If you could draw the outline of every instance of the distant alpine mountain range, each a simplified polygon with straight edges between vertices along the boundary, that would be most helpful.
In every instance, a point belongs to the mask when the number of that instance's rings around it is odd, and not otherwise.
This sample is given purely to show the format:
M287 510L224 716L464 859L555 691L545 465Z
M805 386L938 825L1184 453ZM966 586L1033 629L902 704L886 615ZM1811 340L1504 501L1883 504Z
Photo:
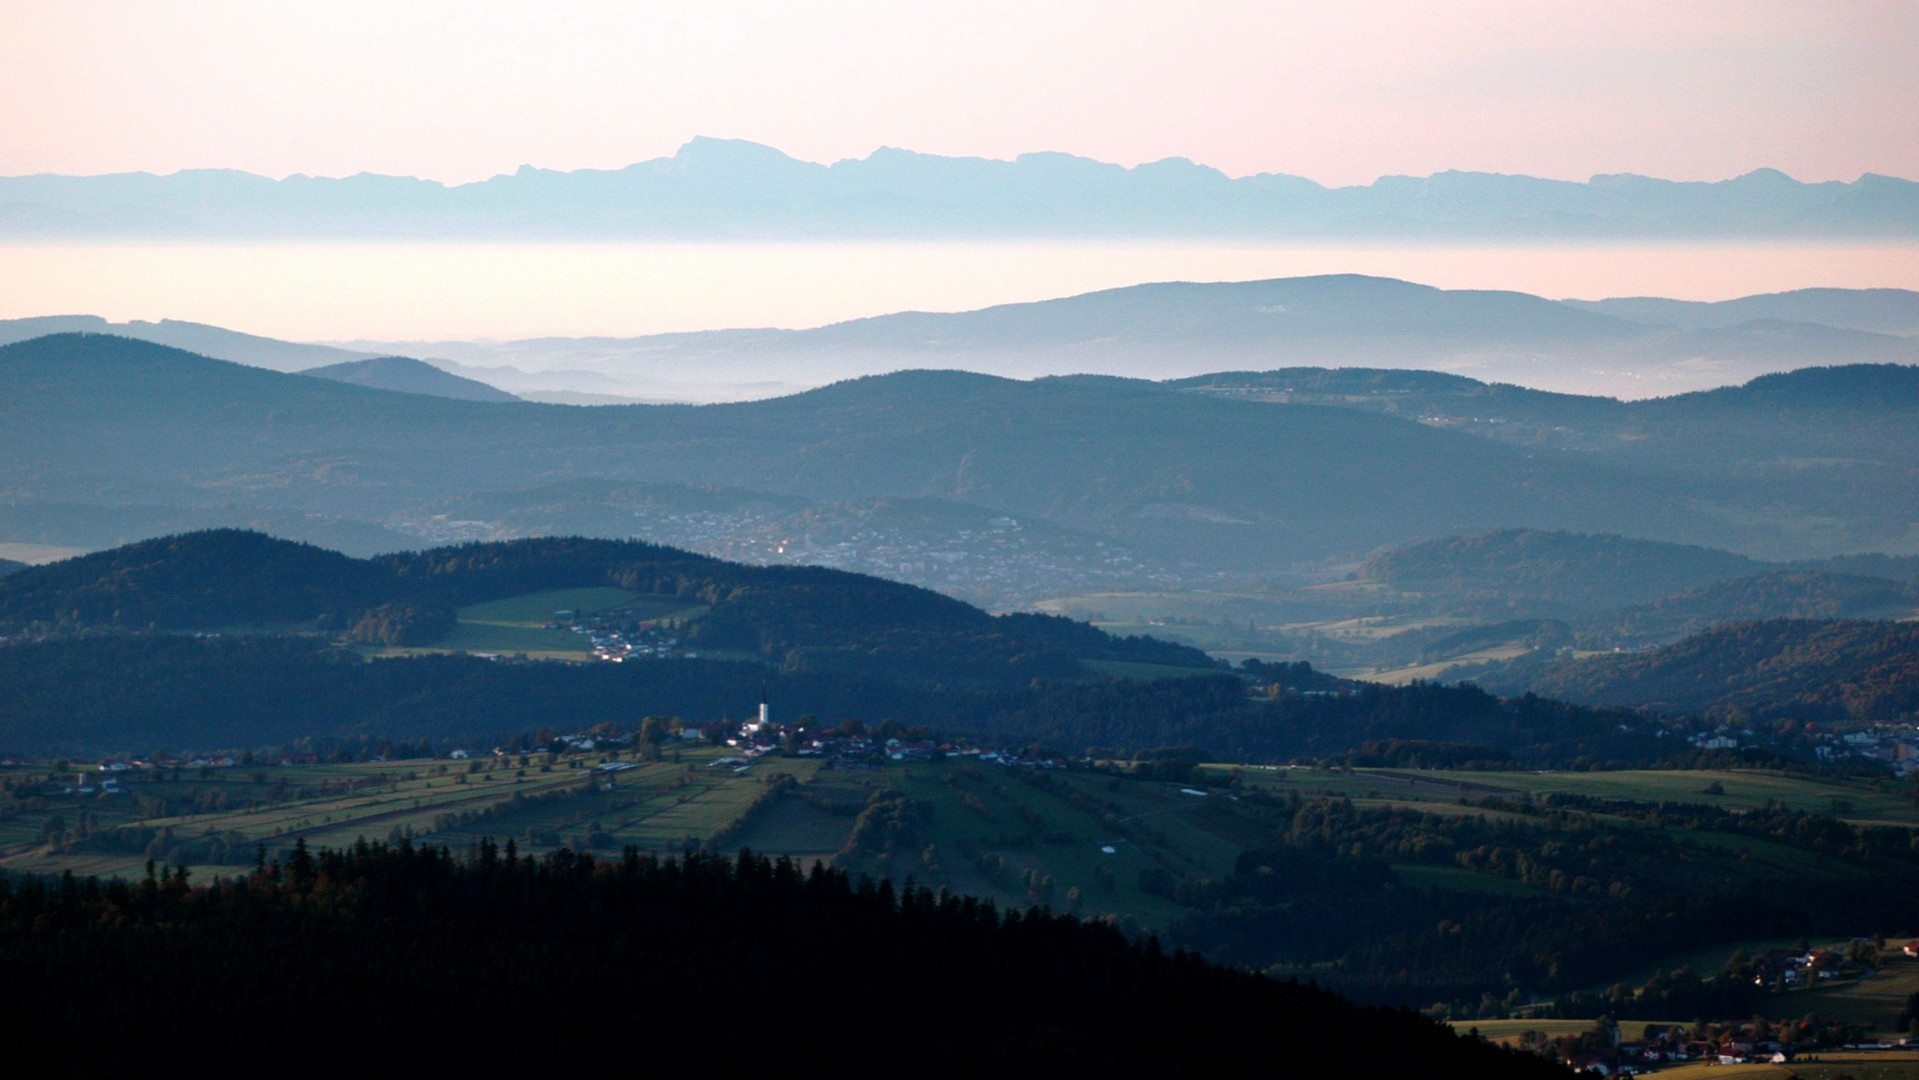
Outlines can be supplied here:
M1480 239L1912 237L1919 234L1919 182L1868 173L1853 182L1802 183L1769 168L1720 182L1678 182L1632 175L1601 175L1582 183L1470 171L1382 178L1368 185L1330 188L1300 177L1270 173L1236 178L1184 159L1168 159L1129 168L1059 153L1029 153L1011 161L945 157L889 148L829 165L799 161L773 148L737 140L695 138L674 155L613 170L552 171L525 166L514 173L462 185L382 175L272 179L234 170L0 178L0 238L295 238L682 239L1263 237Z

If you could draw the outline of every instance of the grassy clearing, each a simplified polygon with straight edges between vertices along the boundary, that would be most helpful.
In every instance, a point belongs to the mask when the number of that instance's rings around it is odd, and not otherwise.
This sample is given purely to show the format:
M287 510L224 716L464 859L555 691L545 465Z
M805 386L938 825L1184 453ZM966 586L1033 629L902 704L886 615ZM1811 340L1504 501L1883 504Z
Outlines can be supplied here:
M782 798L772 810L742 833L726 850L735 852L744 848L762 852L774 852L797 856L830 856L843 849L855 825L852 812L836 813L821 809L801 798Z
M1761 955L1774 949L1796 948L1802 939L1796 938L1758 939L1720 944L1662 958L1659 962L1612 981L1637 988L1651 979L1656 972L1670 972L1683 967L1690 967L1703 978L1709 978L1721 972L1734 955L1742 951L1749 957ZM1847 941L1815 938L1805 940L1810 948L1843 948ZM1605 985L1587 988L1595 992L1605 990ZM1803 1016L1805 1012L1799 1011L1791 1015ZM1794 996L1789 996L1789 1000L1799 1000Z
M460 621L485 625L524 627L539 627L552 623L560 612L571 612L576 617L588 616L623 606L636 600L640 594L612 587L593 587L577 589L553 590L524 594L461 608L457 614Z
M1406 685L1418 680L1435 680L1454 668L1470 664L1514 659L1532 650L1525 642L1514 641L1461 654L1436 662L1381 671L1372 669L1350 669L1335 671L1339 675L1390 685Z
M454 630L435 645L434 651L520 653L542 658L589 659L592 648L584 635L562 628L550 628L560 612L570 612L575 618L593 615L637 602L638 594L608 586L529 593L460 608Z
M375 649L372 655L401 655L448 652L522 654L534 659L583 661L591 659L591 645L586 636L569 628L572 622L597 616L613 616L642 623L669 619L683 621L699 618L709 609L702 605L687 605L674 598L644 595L608 586L533 592L458 609L454 630L431 647Z
M1082 665L1101 677L1110 678L1120 678L1144 681L1167 678L1187 678L1212 673L1216 669L1123 661L1090 659L1079 661Z
M1734 811L1757 809L1769 801L1796 810L1834 816L1851 821L1882 821L1919 826L1919 808L1899 793L1882 791L1869 782L1803 778L1770 771L1748 770L1628 770L1613 772L1578 772L1419 773L1444 778L1466 778L1478 784L1538 794L1559 792L1633 801L1707 804ZM1711 793L1707 790L1717 783L1724 793Z
M1701 1063L1680 1064L1671 1068L1658 1070L1657 1075L1666 1080L1770 1080L1774 1078L1786 1078L1798 1075L1792 1066L1765 1064L1746 1064L1723 1066L1713 1063Z
M1089 774L1036 773L988 764L949 762L879 770L824 773L811 788L818 796L838 802L849 814L879 790L892 788L907 796L923 815L910 841L889 852L859 851L846 862L855 870L901 878L910 874L922 883L988 897L1005 906L1042 904L1087 915L1116 915L1158 926L1184 912L1172 900L1140 890L1141 871L1160 868L1182 878L1228 874L1237 855L1259 834L1256 824L1233 813L1231 804L1181 794L1177 785L1138 783Z
M450 633L429 651L515 654L522 653L542 658L591 659L591 643L585 635L562 629L546 629L459 621Z
M1777 999L1768 1012L1777 1016L1802 1016L1809 1012L1857 1023L1890 1036L1906 1034L1896 1030L1896 1021L1910 996L1919 992L1919 961L1898 956L1887 960L1876 976L1855 983L1803 990ZM1894 951L1906 937L1888 940Z
M1441 813L1439 805L1509 793L1544 795L1557 793L1634 802L1709 805L1735 813L1773 804L1859 823L1886 823L1919 828L1919 807L1914 806L1906 790L1884 790L1871 781L1802 777L1762 770L1634 770L1586 772L1472 771L1393 769L1320 770L1307 768L1245 768L1245 782L1281 792L1292 790L1303 795L1330 794L1410 805ZM1234 766L1220 765L1211 768L1227 770Z
M1536 1031L1551 1037L1579 1034L1593 1029L1594 1020L1520 1019L1496 1019L1492 1020L1456 1021L1449 1023L1457 1032L1476 1030L1483 1037L1496 1042L1515 1040L1525 1032ZM1649 1023L1663 1027L1690 1026L1691 1021L1626 1021L1621 1024L1623 1034L1631 1038Z
M1724 1066L1705 1063L1692 1063L1659 1070L1656 1075L1663 1080L1765 1080L1798 1077L1804 1080L1836 1080L1840 1077L1850 1077L1854 1080L1919 1080L1919 1056L1905 1053L1841 1053L1819 1054L1787 1064L1748 1064Z
M0 820L0 868L45 874L64 870L108 876L138 874L148 857L190 865L200 874L236 872L250 865L256 844L278 851L303 838L312 846L342 847L357 841L409 838L460 847L484 837L516 840L525 851L549 850L562 844L616 849L630 843L651 850L677 850L690 838L699 843L730 823L765 789L762 769L742 773L705 767L721 750L675 743L667 760L609 774L592 769L608 755L588 753L555 759L543 754L476 759L304 766L266 766L121 774L126 793L114 795L37 794L31 806ZM8 770L13 783L45 783L46 771ZM224 863L202 857L214 838L229 852ZM152 842L114 839L113 830L138 830ZM787 771L807 777L818 763L800 761Z

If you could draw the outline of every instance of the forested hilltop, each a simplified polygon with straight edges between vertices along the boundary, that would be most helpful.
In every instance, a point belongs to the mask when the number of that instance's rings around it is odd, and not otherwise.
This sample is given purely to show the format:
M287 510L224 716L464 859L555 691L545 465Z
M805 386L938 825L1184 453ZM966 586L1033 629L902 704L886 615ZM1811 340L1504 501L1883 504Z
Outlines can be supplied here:
M0 582L0 622L18 638L0 650L0 678L10 691L0 748L21 753L145 753L167 747L242 750L314 741L356 754L387 740L511 741L550 727L628 726L649 713L706 725L751 714L764 691L790 716L880 722L1073 754L1187 745L1228 760L1275 761L1342 754L1378 739L1451 744L1452 760L1653 761L1677 749L1667 720L1527 699L1508 702L1471 687L1382 687L1329 678L1304 665L1246 665L1231 673L1197 650L1142 638L1117 638L1061 616L992 616L939 594L860 575L810 568L744 566L641 543L564 539L475 544L361 560L248 532L216 531L150 541L23 571ZM432 646L437 638L457 642L488 603L530 603L539 614L581 591L667 613L646 626L671 624L672 643L609 663L526 663ZM532 629L576 641L587 635Z
M1878 723L1907 720L1919 713L1919 624L1894 621L1775 619L1718 626L1670 645L1644 652L1559 660L1492 674L1485 680L1492 686L1526 685L1540 693L1591 704L1654 708L1676 713L1767 722Z
M1761 571L1767 564L1728 551L1612 536L1508 528L1484 534L1443 538L1377 553L1356 571L1360 581L1379 583L1400 591L1435 595L1454 606L1495 603L1533 614L1561 615L1644 601L1723 580Z
M90 1067L145 1069L156 1047L217 1017L221 1051L249 1058L284 1057L289 1031L350 1033L351 1038L301 1040L300 1070L348 1065L374 1053L386 1067L517 1069L630 1067L637 1053L657 1067L766 1067L860 1075L1030 1075L1042 1070L1130 1077L1254 1071L1495 1078L1562 1075L1557 1066L1461 1036L1410 1012L1359 1008L1323 990L1264 979L1129 941L1114 929L1040 911L1001 913L989 903L759 858L595 858L563 851L538 861L485 843L466 861L439 850L361 844L351 851L312 853L302 844L244 880L196 887L172 871L131 883L64 880L56 887L0 881L0 958L11 978L35 987L0 1015L0 1031L13 1044L84 1046ZM161 982L165 994L133 995L126 988ZM715 1029L745 1013L746 1033Z
M1117 639L1064 618L1023 615L996 617L937 593L864 575L819 568L747 566L645 543L567 538L476 544L357 560L326 550L240 530L217 530L147 541L23 571L0 583L0 632L39 636L101 631L311 630L356 643L429 646L454 629L457 608L482 602L548 591L603 587L701 610L675 628L689 648L738 653L790 671L831 670L915 684L1014 685L1036 678L1076 678L1082 659L1141 661L1208 669L1215 664L1199 650L1140 638Z

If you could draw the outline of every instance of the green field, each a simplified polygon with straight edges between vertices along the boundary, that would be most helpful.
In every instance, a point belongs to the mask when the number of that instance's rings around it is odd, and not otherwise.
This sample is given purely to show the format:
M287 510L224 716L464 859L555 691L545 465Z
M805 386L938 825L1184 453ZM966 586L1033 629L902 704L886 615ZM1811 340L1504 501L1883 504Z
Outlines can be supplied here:
M1802 777L1762 770L1630 770L1581 772L1455 771L1404 769L1354 769L1349 771L1283 768L1244 770L1246 782L1282 790L1334 794L1383 803L1416 805L1433 812L1442 812L1434 804L1506 794L1544 795L1558 793L1633 802L1703 804L1735 812L1763 807L1768 802L1857 823L1885 823L1919 828L1919 810L1907 789L1890 789L1871 781ZM1717 783L1719 792L1707 791Z
M1841 1077L1849 1077L1853 1080L1919 1080L1919 1056L1909 1052L1855 1053L1836 1052L1813 1055L1812 1059L1801 1059L1790 1064L1747 1064L1723 1066L1705 1063L1691 1063L1660 1070L1655 1074L1663 1080L1784 1080L1795 1076L1807 1080L1837 1080Z
M613 587L592 587L577 589L555 590L524 594L461 608L457 614L461 622L489 625L538 628L554 621L559 612L567 611L576 616L588 616L624 606L636 600L639 594Z
M1139 782L1083 772L1049 772L962 760L826 770L818 758L762 758L742 773L713 763L731 751L689 742L670 742L664 759L620 771L597 772L605 753L349 764L134 771L122 773L125 795L44 794L47 769L0 772L25 797L0 822L0 869L108 875L137 875L149 856L192 866L197 873L239 873L250 867L256 845L280 851L302 837L312 846L340 847L357 841L407 838L460 848L487 837L535 852L564 846L610 852L628 846L669 853L726 834L720 847L835 860L852 869L982 895L1019 907L1036 902L1161 926L1186 910L1140 888L1140 871L1158 866L1181 878L1224 876L1240 852L1267 839L1258 811L1225 795L1189 796L1177 784ZM846 851L859 813L876 791L905 794L920 815L911 833L887 848ZM755 819L735 826L781 773L796 782ZM165 835L145 845L102 842L133 830ZM226 845L224 859L210 860L202 850L216 838Z
M1768 1010L1774 1016L1799 1016L1810 1012L1855 1023L1894 1035L1893 1026L1910 996L1919 992L1919 961L1894 955L1886 960L1877 976L1853 983L1805 990L1776 998L1776 1008ZM1888 940L1893 950L1910 937L1899 936Z
M432 648L408 650L415 652L427 651L514 654L524 653L531 658L585 660L591 658L591 646L586 636L568 630L494 625L462 621Z
M1594 1020L1555 1020L1511 1019L1503 1020L1456 1021L1449 1024L1457 1031L1475 1030L1483 1037L1496 1042L1516 1039L1525 1032L1538 1031L1550 1037L1578 1034L1593 1029ZM1620 1024L1622 1035L1629 1038L1636 1036L1648 1023L1662 1027L1689 1026L1691 1021L1625 1021Z
M486 836L537 852L565 845L614 851L630 843L651 850L676 850L690 839L697 843L729 823L764 790L765 769L707 768L723 751L691 743L670 743L666 759L613 773L594 771L607 754L489 756L470 760L132 771L122 774L123 794L60 795L25 786L46 780L46 771L6 770L0 777L33 793L0 820L0 869L124 876L138 871L149 857L184 863L202 872L231 873L250 867L257 844L281 850L302 837L312 846L341 847L359 839L386 840L408 837L461 847ZM135 830L164 836L147 844L119 841ZM209 861L206 850L217 838L228 853L223 861ZM807 773L814 763L794 762L782 771ZM49 839L50 825L64 829L65 842Z
M1144 681L1165 678L1185 678L1211 673L1212 669L1127 661L1091 659L1080 660L1083 666L1099 676L1106 678L1120 678Z

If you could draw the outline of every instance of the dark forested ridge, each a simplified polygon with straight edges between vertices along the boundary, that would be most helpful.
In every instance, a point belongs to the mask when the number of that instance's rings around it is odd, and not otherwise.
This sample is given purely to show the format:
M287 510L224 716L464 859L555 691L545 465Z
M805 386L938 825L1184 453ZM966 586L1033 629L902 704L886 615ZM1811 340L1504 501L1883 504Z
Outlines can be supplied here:
M1192 911L1172 928L1175 939L1223 961L1314 971L1330 985L1366 1001L1452 1002L1455 1016L1492 1015L1541 998L1555 999L1563 1015L1648 1019L1682 1016L1748 1017L1763 1006L1767 987L1736 959L1720 971L1685 968L1659 974L1638 994L1628 985L1593 994L1628 971L1717 942L1813 935L1850 936L1869 926L1903 926L1919 915L1918 832L1908 827L1855 823L1774 805L1738 814L1705 804L1552 794L1541 798L1487 794L1476 800L1478 812L1432 813L1405 806L1362 806L1349 799L1257 792L1240 795L1274 820L1267 846L1246 850L1228 876L1166 883L1173 897ZM1523 887L1501 890L1436 888L1424 868L1490 873ZM1816 858L1816 866L1754 858L1755 840Z
M0 646L0 681L9 695L0 719L0 751L40 755L138 753L170 748L258 749L306 742L364 750L386 739L494 744L548 729L578 730L604 723L630 729L643 715L677 715L696 725L749 716L764 691L786 717L812 713L829 723L894 721L944 734L1019 746L1042 744L1062 753L1133 752L1170 745L1202 748L1209 760L1276 761L1344 754L1376 740L1416 740L1450 745L1467 759L1507 758L1536 763L1652 761L1673 751L1658 721L1628 713L1573 707L1534 697L1504 701L1474 687L1345 685L1298 665L1254 682L1229 674L1150 680L1042 680L1004 689L933 688L847 672L701 659L647 660L614 664L502 663L465 656L430 655L372 660L308 637L119 635L59 639ZM1327 683L1352 687L1343 693L1319 689Z
M1117 930L1039 911L1001 913L989 904L756 857L598 860L564 851L537 862L485 843L466 861L437 850L362 844L351 852L309 854L304 845L241 882L195 887L171 873L137 882L0 883L0 964L33 994L17 995L0 1020L9 1043L82 1047L95 1068L147 1068L155 1046L216 1020L223 1053L283 1057L291 1030L351 1035L302 1041L300 1071L378 1058L384 1065L538 1070L631 1065L637 1053L656 1066L756 1066L851 1075L1031 1075L1040 1071L1121 1076L1237 1073L1519 1077L1562 1075L1560 1068L1461 1036L1410 1012L1359 1008L1325 991L1212 966L1197 958L1127 941ZM744 1013L743 1031L721 1031Z
M1647 652L1558 661L1524 677L1525 683L1542 694L1592 704L1655 708L1698 715L1735 712L1758 720L1885 721L1907 719L1919 712L1919 623L1851 620L1772 619L1717 627Z
M7 559L0 559L0 577L4 577L13 573L26 568L27 564Z
M300 370L299 374L378 389L463 400L503 403L521 400L515 396L482 382L449 373L422 361L406 357L391 356L348 361Z
M1444 538L1385 552L1372 557L1357 571L1361 580L1379 582L1400 590L1435 593L1470 603L1476 596L1557 608L1563 611L1588 610L1644 601L1760 570L1765 564L1733 553L1699 546L1671 544L1616 536L1510 529L1479 535Z
M1569 646L1587 652L1665 644L1718 625L1772 619L1906 619L1919 615L1919 562L1909 556L1866 554L1775 564L1716 549L1613 536L1511 529L1484 534L1444 538L1377 553L1360 566L1345 599L1354 612L1421 612L1478 623L1462 629L1452 625L1408 631L1375 646L1377 653L1431 659L1520 638L1536 650ZM1536 669L1548 655L1535 652L1514 663ZM1498 685L1520 685L1509 678Z
M1643 323L1694 329L1732 326L1758 319L1799 321L1887 334L1919 335L1919 294L1905 289L1862 289L1808 288L1712 302L1686 301L1650 297L1620 298L1596 301L1563 300L1566 305Z
M390 576L371 564L318 547L239 530L215 530L155 539L35 567L0 586L0 630L11 632L105 629L205 630L214 628L340 620L385 598L382 594Z
M1214 663L1199 650L1140 638L1119 639L1062 618L1026 615L997 618L942 594L863 575L821 568L748 566L639 542L562 538L475 544L357 560L319 548L239 530L216 530L148 541L39 567L7 578L0 588L0 631L37 634L99 630L188 631L296 624L379 643L427 644L452 627L452 611L459 606L544 590L606 585L711 608L682 632L699 648L745 652L787 669L859 672L914 684L1015 685L1036 678L1076 678L1081 659L1122 659L1208 668Z
M1715 583L1581 619L1573 624L1580 640L1600 649L1668 642L1721 625L1778 618L1803 619L1901 619L1919 612L1919 584L1851 574L1800 570L1779 570Z
M1189 393L1290 406L1310 404L1403 417L1547 455L1618 468L1685 484L1690 499L1728 514L1715 529L1690 535L1671 528L1611 527L1595 530L1662 540L1733 547L1748 554L1781 560L1811 558L1898 545L1919 509L1910 475L1919 464L1919 442L1911 437L1919 418L1919 350L1908 338L1893 362L1837 364L1760 375L1740 385L1635 401L1547 392L1429 372L1322 368L1217 373L1167 384ZM1792 510L1766 527L1739 520L1738 506ZM1813 539L1822 522L1844 522L1845 543ZM1793 337L1795 330L1777 326L1748 328L1756 339Z

